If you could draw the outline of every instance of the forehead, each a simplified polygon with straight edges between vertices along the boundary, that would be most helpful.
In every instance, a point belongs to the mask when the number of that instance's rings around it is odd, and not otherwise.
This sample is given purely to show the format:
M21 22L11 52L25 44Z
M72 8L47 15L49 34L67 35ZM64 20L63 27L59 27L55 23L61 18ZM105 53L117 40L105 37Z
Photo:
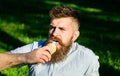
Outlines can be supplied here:
M56 26L61 27L59 26L64 27L71 27L73 20L71 17L67 17L65 18L60 18L54 19L51 21L51 25L54 26L55 26L58 27Z

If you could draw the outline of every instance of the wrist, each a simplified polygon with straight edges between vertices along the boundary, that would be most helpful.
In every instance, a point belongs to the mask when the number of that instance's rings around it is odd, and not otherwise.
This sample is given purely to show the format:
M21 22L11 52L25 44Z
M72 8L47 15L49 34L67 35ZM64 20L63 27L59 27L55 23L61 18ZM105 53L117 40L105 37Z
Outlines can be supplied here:
M18 55L18 62L22 64L26 64L27 63L26 54L25 53L23 54L24 53Z

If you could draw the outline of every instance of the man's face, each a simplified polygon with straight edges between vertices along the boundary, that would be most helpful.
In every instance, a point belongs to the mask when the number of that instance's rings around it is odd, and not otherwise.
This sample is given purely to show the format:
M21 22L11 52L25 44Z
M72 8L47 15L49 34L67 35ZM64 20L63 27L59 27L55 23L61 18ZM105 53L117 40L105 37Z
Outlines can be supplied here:
M73 38L74 33L72 25L73 21L71 17L67 17L65 18L61 18L55 19L51 21L49 33L49 37L53 36L59 38L62 44L64 44L64 46L70 45L69 44L69 42L72 41L72 36ZM57 49L60 49L61 47L61 45L59 41L58 40L56 47L57 45Z
M60 18L52 20L51 24L50 25L49 35L49 39L52 38L52 41L49 42L55 41L58 43L56 44L57 50L52 56L51 62L54 62L52 63L57 62L63 60L66 56L68 52L70 47L74 40L73 38L74 34L74 31L72 26L73 22L73 19L70 17L66 17L68 18Z

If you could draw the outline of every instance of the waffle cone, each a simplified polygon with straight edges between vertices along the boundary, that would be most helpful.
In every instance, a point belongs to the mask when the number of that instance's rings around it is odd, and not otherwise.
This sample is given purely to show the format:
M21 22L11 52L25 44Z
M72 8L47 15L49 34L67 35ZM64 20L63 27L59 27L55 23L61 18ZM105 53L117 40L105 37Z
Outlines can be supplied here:
M56 45L55 45L51 43L50 42L47 46L50 48L51 52L51 54L55 53L56 49Z

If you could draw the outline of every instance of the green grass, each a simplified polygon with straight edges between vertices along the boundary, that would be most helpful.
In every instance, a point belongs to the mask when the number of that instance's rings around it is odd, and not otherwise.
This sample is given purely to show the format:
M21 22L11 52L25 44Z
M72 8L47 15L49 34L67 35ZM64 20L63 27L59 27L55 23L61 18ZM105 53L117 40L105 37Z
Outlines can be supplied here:
M24 66L20 68L14 68L10 69L10 68L1 72L3 75L8 76L28 76L28 67L26 66ZM0 75L1 75L1 74L0 73Z
M119 45L120 41L120 32L119 28L120 18L120 11L117 9L116 11L117 4L117 0L115 0L116 4L115 6L112 5L112 1L110 1L107 5L103 0L96 2L88 1L80 0L82 1L76 0L75 1L71 0L72 1L62 0L58 1L54 0L48 1L50 0L45 0L41 1L37 0L32 1L28 0L24 1L22 0L18 2L19 1L9 0L11 1L8 0L4 1L0 1L0 48L0 52L10 51L11 50L16 48L33 42L39 40L46 39L48 35L48 31L49 27L48 28L49 22L48 12L52 7L52 6L60 4L68 4L74 7L79 10L80 13L81 11L81 26L80 30L81 34L77 41L81 44L91 49L99 56L100 66L100 75L103 76L119 76L120 74L120 57L119 53L120 53L119 49L120 49ZM11 68L4 70L0 72L0 76L27 76L28 74L28 68L29 67L26 66L19 68ZM9 3L13 6L5 5L7 6L4 5Z

